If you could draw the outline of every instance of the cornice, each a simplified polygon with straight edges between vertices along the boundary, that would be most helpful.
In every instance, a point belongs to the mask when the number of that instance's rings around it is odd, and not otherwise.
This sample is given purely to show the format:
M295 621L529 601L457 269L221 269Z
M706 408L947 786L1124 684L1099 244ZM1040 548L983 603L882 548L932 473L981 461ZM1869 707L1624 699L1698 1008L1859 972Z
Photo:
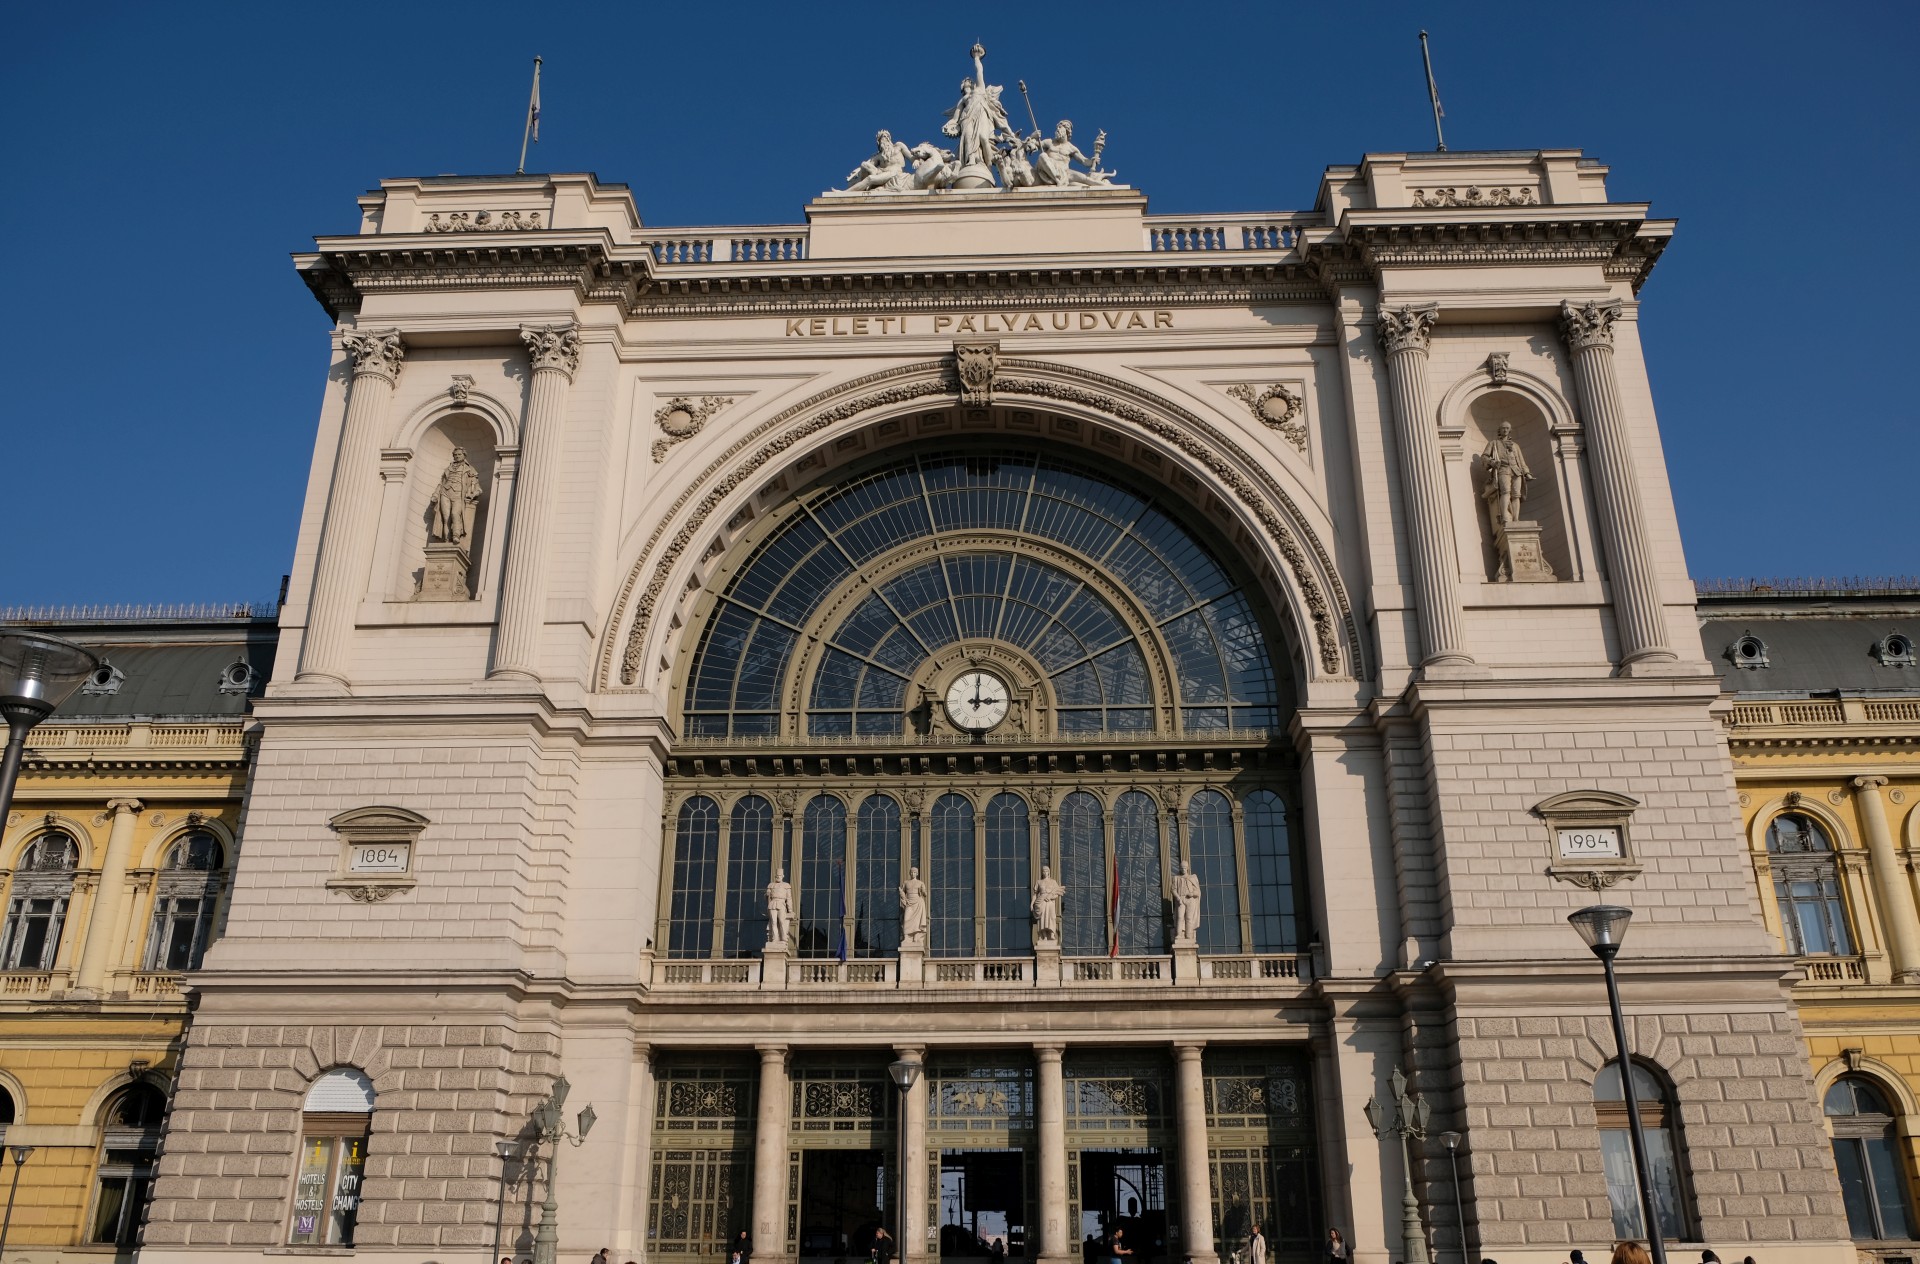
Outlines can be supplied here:
M1628 281L1637 293L1672 235L1673 221L1647 221L1642 207L1595 208L1585 215L1551 214L1521 218L1449 211L1354 212L1343 225L1340 236L1307 245L1306 254L1328 286L1377 281L1381 269L1399 266L1463 265L1529 263L1601 263L1607 278Z

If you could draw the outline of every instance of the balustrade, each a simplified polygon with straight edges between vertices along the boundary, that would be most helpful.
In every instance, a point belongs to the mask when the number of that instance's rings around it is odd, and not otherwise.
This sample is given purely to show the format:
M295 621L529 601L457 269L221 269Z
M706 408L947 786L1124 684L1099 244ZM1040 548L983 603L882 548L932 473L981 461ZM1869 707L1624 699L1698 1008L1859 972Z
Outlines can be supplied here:
M828 987L939 987L986 988L1055 986L1042 980L1031 957L939 958L927 960L923 979L901 982L895 958L787 960L784 965L786 986L797 988ZM1207 955L1198 959L1198 979L1205 984L1227 986L1304 984L1312 980L1306 957L1300 954ZM1070 958L1063 961L1059 985L1165 986L1177 981L1173 957L1149 956ZM669 988L744 988L765 986L762 962L750 959L655 961L651 986Z

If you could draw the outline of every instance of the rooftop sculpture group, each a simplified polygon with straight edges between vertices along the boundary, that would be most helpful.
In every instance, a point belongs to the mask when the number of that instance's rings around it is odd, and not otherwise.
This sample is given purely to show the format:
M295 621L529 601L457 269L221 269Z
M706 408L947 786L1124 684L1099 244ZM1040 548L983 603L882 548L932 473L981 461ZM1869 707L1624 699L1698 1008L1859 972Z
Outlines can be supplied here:
M849 174L847 188L830 191L835 196L939 190L968 190L1111 187L1115 172L1099 169L1106 138L1104 130L1097 137L1090 155L1075 146L1071 120L1060 120L1051 137L1043 137L1027 97L1031 134L1023 136L1011 125L1001 101L1002 86L985 83L982 45L976 44L970 49L975 74L961 83L960 101L947 113L941 134L956 141L953 150L927 140L911 147L895 140L886 129L876 135L876 152Z

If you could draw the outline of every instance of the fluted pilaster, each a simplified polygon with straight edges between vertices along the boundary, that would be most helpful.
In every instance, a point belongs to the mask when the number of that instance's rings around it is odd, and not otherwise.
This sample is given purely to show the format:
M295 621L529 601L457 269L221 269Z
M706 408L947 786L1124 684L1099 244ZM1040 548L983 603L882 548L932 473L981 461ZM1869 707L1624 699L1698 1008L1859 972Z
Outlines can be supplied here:
M1423 666L1472 664L1473 659L1466 649L1457 580L1459 568L1455 552L1441 454L1429 403L1427 376L1430 331L1438 316L1437 304L1381 311L1376 326L1386 354L1400 461L1410 561L1414 579Z
M340 341L354 363L347 411L336 456L302 649L299 680L330 680L346 687L348 647L358 607L365 593L380 496L378 458L388 411L406 350L398 329L344 331Z
M533 373L527 410L521 433L521 455L509 536L492 675L537 679L541 632L544 622L551 510L557 500L566 395L578 365L578 327L567 325L521 327L521 336L528 348Z
M1591 461L1596 503L1608 561L1622 665L1678 660L1669 646L1656 571L1639 496L1630 441L1619 401L1614 366L1613 324L1623 308L1619 300L1562 303L1562 331L1570 352Z

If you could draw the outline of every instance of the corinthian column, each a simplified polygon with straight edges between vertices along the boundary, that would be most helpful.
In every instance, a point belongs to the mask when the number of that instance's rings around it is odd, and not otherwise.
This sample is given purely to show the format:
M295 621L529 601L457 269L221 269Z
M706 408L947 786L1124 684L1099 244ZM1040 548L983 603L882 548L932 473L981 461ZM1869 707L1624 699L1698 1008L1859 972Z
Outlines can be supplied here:
M1208 1146L1201 1042L1183 1042L1174 1045L1179 1155L1178 1169L1185 1258L1196 1264L1214 1264L1217 1259L1213 1235L1210 1162Z
M529 350L533 374L528 406L520 437L521 455L510 529L492 676L538 679L537 667L544 616L549 526L559 487L563 405L579 360L577 326L522 326L520 333Z
M1378 335L1386 352L1400 462L1410 559L1415 585L1422 666L1470 664L1474 661L1466 649L1457 584L1458 570L1442 462L1428 399L1427 372L1430 332L1439 312L1436 304L1381 311L1377 323Z
M342 332L341 340L354 365L347 411L336 455L297 680L331 680L345 687L347 648L360 602L366 590L371 544L379 503L378 451L385 428L385 419L406 350L398 329Z
M785 1045L772 1044L756 1046L761 1058L754 1153L751 1234L756 1259L775 1262L786 1257L786 1199L790 1094Z
M1623 307L1619 300L1562 303L1562 330L1571 354L1582 417L1588 437L1596 499L1608 561L1622 665L1678 660L1669 646L1656 573L1639 498L1629 438L1621 411L1615 377L1612 325Z
M1862 776L1852 779L1876 885L1885 914L1888 944L1892 957L1893 981L1900 984L1920 980L1920 914L1916 913L1914 894L1896 850L1881 794L1888 778L1881 776Z
M102 991L115 947L119 924L121 907L125 899L126 879L134 829L143 806L137 799L115 799L108 803L111 820L109 835L101 865L98 884L85 936L74 990L89 995L99 995Z

